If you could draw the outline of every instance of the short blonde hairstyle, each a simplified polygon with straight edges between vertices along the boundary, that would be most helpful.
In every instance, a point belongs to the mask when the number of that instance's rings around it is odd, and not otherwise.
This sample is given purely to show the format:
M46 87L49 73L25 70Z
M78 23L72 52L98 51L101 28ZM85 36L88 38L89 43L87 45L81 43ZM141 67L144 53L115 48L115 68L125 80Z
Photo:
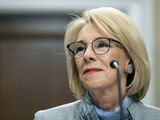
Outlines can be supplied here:
M79 77L74 58L70 56L68 51L66 47L66 45L77 40L77 37L82 27L89 23L93 24L101 31L105 33L106 33L107 37L109 37L115 39L120 42L130 57L134 67L134 71L127 79L127 95L132 97L133 99L137 101L142 99L145 95L148 89L150 81L150 69L149 62L145 46L142 38L140 34L140 33L135 25L132 21L131 18L122 12L114 8L107 7L103 7L101 8L97 8L89 10L86 10L82 15L82 16L75 19L70 23L69 23L66 31L64 43L65 47L66 58L67 62L67 66L69 81L70 88L75 95L77 99L81 98L85 93L87 91L84 87L79 79Z

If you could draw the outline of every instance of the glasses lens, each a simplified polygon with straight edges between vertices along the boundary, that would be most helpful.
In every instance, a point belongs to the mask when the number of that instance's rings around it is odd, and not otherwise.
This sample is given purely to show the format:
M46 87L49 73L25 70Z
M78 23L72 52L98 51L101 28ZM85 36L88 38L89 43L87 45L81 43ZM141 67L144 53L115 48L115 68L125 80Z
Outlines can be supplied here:
M108 39L102 38L100 39L98 39L93 42L93 48L95 52L95 53L100 54L105 54L107 51L108 53L108 51L110 47L110 41Z
M70 44L69 48L74 55L75 58L79 58L79 57L83 56L83 55L85 51L85 44L81 42L77 42Z

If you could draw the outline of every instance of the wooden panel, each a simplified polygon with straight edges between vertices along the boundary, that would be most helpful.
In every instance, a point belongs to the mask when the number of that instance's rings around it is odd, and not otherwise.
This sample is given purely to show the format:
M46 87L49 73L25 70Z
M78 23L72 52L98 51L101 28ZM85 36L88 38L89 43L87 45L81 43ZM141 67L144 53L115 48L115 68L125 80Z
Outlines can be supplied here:
M61 54L55 54L55 52L63 52L63 36L57 37L44 39L37 38L33 38L35 37L24 39L26 38L20 39L1 39L0 42L0 101L0 120L32 120L34 114L37 110L49 108L55 106L69 102L74 100L74 99L68 87L68 82L66 72L65 56Z

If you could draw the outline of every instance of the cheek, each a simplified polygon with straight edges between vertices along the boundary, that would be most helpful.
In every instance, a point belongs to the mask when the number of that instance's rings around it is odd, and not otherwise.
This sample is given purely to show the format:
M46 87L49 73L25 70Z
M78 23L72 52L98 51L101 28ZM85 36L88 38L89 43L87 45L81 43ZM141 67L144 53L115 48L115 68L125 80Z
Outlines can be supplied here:
M120 68L120 73L122 77L126 77L125 70L126 66L128 65L128 61L129 59L125 52L126 51L124 51L120 49L117 51L118 50L111 52L113 53L109 55L109 59L116 60L119 62L120 67L119 70Z
M108 54L104 56L99 59L101 62L102 63L107 67L110 68L110 65L111 61L116 60L117 60L115 56L114 58L115 54L114 56L111 52L111 54Z
M78 72L80 73L82 66L82 60L78 59L76 59L75 62Z
M116 49L118 50L114 50L109 54L108 54L107 58L108 62L111 62L112 60L116 60L120 63L119 64L123 66L124 64L128 59L128 58L124 51L120 49Z
M111 73L113 73L115 70L110 67L110 65L111 61L115 60L119 62L120 68L120 73L124 78L125 76L125 70L126 66L127 58L125 54L121 53L121 51L116 51L114 52L115 51L111 52L102 58L101 61L105 62L104 65L105 63L108 69L106 70L109 71Z

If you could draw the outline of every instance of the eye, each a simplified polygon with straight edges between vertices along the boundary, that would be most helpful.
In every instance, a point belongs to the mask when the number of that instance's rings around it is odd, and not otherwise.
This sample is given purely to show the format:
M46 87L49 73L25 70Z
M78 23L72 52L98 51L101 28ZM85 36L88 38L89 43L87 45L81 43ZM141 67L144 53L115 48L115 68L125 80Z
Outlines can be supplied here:
M76 55L78 53L84 51L85 48L82 46L81 46L77 48L75 52Z
M101 41L97 43L96 47L99 48L109 47L109 43L104 41Z

